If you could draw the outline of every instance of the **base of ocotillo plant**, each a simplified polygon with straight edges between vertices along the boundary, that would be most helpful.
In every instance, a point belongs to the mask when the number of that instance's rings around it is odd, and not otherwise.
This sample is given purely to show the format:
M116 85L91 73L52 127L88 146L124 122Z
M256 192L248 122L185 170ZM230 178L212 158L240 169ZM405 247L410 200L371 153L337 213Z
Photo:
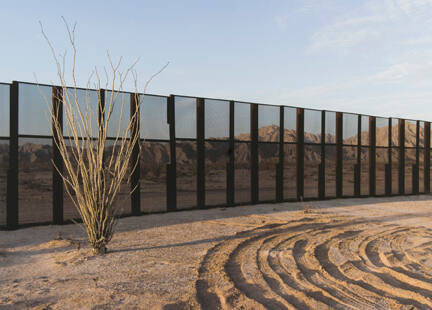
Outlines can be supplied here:
M93 253L97 255L102 255L107 253L107 249L106 247L103 247L99 248L93 248Z

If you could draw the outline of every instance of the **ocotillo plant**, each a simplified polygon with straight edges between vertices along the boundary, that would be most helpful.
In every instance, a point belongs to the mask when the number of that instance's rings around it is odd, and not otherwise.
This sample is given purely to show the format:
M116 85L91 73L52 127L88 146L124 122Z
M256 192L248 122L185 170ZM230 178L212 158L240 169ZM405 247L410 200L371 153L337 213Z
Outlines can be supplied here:
M110 68L110 72L105 71L106 80L103 86L96 67L88 81L84 97L78 87L75 72L77 51L75 41L75 25L72 29L64 19L71 47L73 51L71 77L72 86L68 87L66 82L64 65L66 54L58 57L53 46L42 28L42 33L51 51L56 65L59 82L58 92L53 94L55 100L62 104L63 112L63 129L60 121L60 117L55 109L50 109L53 126L54 142L61 155L64 169L57 169L63 178L66 190L81 218L90 243L95 253L101 254L106 253L107 245L113 236L116 219L116 210L114 204L119 192L121 184L130 178L131 172L135 169L139 156L135 162L130 163L134 147L139 146L139 131L136 124L139 119L139 106L144 96L138 96L137 76L134 70L135 62L124 71L120 71L121 59L115 65L107 52L107 56ZM122 121L125 104L124 96L122 95L123 87L127 78L132 78L135 90L131 102L135 107L122 127ZM116 135L110 139L110 148L107 148L107 136L108 130L115 105L120 105L120 122L116 126ZM108 96L98 96L96 106L92 104L88 89L92 84L100 91L101 87ZM166 65L146 82L142 91L144 93L150 81L166 67ZM63 135L63 130L67 131L68 136ZM52 100L46 100L50 107Z

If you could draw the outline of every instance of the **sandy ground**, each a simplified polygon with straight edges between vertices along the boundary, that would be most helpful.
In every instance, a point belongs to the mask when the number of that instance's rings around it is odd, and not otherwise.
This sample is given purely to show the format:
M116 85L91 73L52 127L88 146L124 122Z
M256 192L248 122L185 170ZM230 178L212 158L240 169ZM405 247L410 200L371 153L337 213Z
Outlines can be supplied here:
M293 309L432 309L432 196L405 197L333 200L305 203L285 203L191 211L126 218L119 221L116 234L109 246L109 253L104 256L93 256L88 248L82 228L76 225L47 226L0 232L0 309Z

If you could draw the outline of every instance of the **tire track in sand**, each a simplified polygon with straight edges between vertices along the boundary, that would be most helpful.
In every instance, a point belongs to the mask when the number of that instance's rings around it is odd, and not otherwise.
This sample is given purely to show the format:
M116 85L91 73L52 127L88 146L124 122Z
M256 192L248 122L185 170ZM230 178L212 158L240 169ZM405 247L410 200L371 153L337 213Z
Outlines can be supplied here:
M432 232L426 228L414 227L403 227L378 221L309 214L307 217L285 223L278 222L241 232L217 244L206 252L198 271L198 279L195 284L196 292L196 300L203 309L432 309L432 280L428 277L432 272L427 265L418 263L432 257Z

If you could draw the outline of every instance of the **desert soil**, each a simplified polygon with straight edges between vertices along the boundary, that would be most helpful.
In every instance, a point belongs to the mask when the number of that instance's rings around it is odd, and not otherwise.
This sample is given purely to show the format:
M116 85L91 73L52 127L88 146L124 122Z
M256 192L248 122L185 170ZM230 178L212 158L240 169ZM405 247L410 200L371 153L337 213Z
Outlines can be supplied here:
M295 309L432 309L432 196L421 196L332 200L307 203L284 203L190 211L125 218L118 221L117 232L109 246L109 252L104 256L93 256L86 243L85 234L79 225L45 226L0 232L0 309Z

